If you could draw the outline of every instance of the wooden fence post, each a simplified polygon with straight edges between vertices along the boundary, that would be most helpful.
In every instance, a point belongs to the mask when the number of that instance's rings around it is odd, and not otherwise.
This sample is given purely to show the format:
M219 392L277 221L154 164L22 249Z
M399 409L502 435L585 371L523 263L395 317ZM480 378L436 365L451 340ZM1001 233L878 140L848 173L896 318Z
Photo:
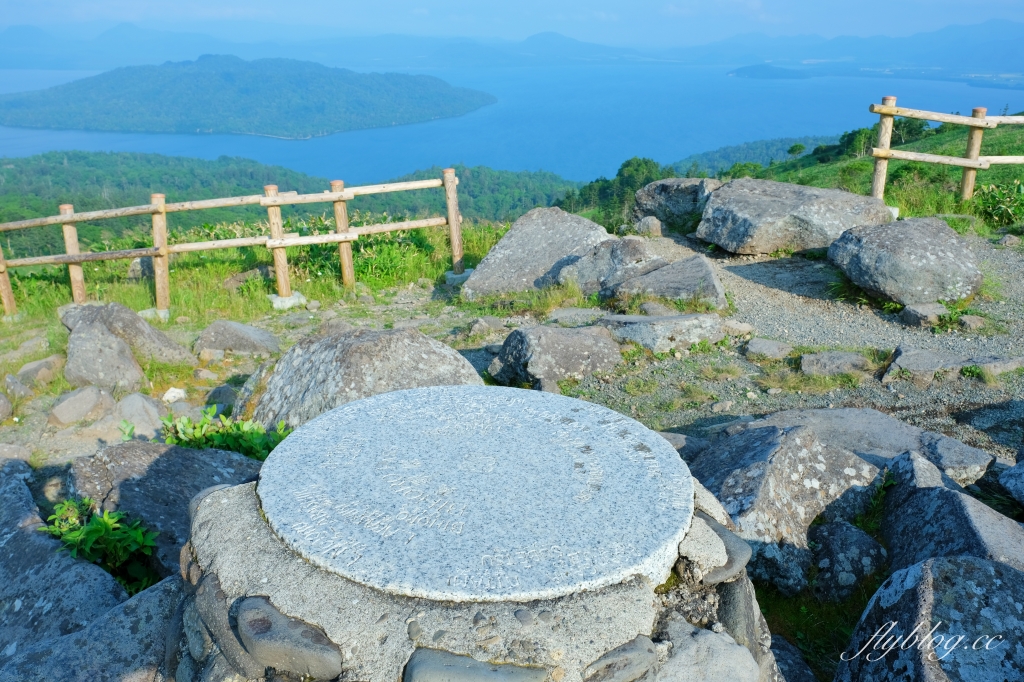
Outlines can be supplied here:
M965 158L975 160L979 159L984 129L979 127L969 127L967 149ZM977 169L969 168L963 168L960 201L967 201L972 199L976 180ZM972 118L986 118L987 108L979 107L972 110Z
M285 248L281 247L272 249L277 289L279 298L289 298L292 294L288 272L287 256ZM267 207L270 235L270 239L282 239L284 235L281 208L276 205ZM278 197L278 185L268 185L264 187L265 197Z
M153 247L160 250L159 254L152 257L157 316L165 322L169 319L170 296L169 291L169 267L167 229L167 219L163 207L165 203L165 194L152 194L150 202L161 208L152 214Z
M74 303L83 305L86 301L86 291L82 266L78 264L68 264L68 272L72 295ZM75 255L80 253L77 231L77 226L73 223L62 225L66 254ZM74 214L74 207L70 204L60 205L59 210L62 215Z
M351 242L339 242L339 253L341 272L343 284L347 289L351 289L355 286L354 262ZM346 201L335 201L333 205L337 233L349 233L349 221ZM340 192L344 190L344 181L337 180L330 183L331 192Z
M3 253L2 247L0 247L0 303L2 303L5 316L12 317L18 313L5 259Z
M456 275L464 274L463 249L461 226L461 215L459 211L457 192L457 180L454 168L445 168L443 172L443 182L445 190L447 209L447 218L449 226L453 265L452 271Z
M882 158L875 158L874 173L872 184L871 196L884 201L884 196L887 173L888 159ZM894 121L894 116L883 114L880 117L880 122L877 143L876 147L887 151L890 147ZM896 102L896 97L887 96L882 98L882 106L894 106Z

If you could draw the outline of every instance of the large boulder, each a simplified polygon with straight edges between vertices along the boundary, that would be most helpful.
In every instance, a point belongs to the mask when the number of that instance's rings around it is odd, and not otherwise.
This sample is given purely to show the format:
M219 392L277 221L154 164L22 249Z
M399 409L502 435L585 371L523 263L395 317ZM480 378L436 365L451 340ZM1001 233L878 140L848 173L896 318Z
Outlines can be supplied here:
M864 579L879 571L886 564L887 552L879 543L862 530L845 521L838 521L814 526L810 529L809 538L814 544L815 564L819 570L812 587L814 594L820 601L842 602L851 596Z
M829 519L849 518L863 510L870 497L878 469L845 450L816 435L809 427L799 427L786 430L776 427L763 427L748 430L714 443L696 458L690 467L694 476L718 498L738 528L737 534L752 544L754 554L748 569L754 577L773 583L784 594L794 595L806 586L811 557L807 534L812 522L822 513Z
M694 344L704 341L716 343L724 338L721 318L714 314L691 314L687 315L653 316L639 315L609 315L599 320L599 324L607 328L615 340L621 343L631 342L636 343L656 353L664 353L676 349L688 349Z
M968 485L981 478L994 458L988 453L936 432L926 431L869 408L841 408L837 409L798 409L779 412L748 424L748 428L771 426L786 428L801 425L809 426L822 441L848 450L880 468L890 466L890 460L908 451L920 452L960 485Z
M896 348L889 367L882 379L882 384L888 384L898 380L908 380L921 390L930 386L936 376L958 375L964 367L976 367L981 371L990 373L997 376L1024 367L1024 357L990 356L964 356L901 345Z
M773 636L771 646L772 651L778 668L786 682L818 682L818 679L810 668L799 649L781 636Z
M279 343L273 334L268 331L232 321L217 320L202 331L193 346L193 350L197 355L204 350L228 351L238 354L269 355L280 351Z
M1020 504L1024 505L1024 461L1018 463L1014 466L1002 472L999 477L999 482Z
M747 254L764 254L786 249L801 250L827 248L847 230L856 226L890 223L893 216L882 200L833 189L823 189L764 180L743 178L729 182L712 194L704 210L696 236L734 253Z
M697 254L639 276L627 280L612 288L614 295L620 297L645 294L670 299L699 299L707 302L717 309L723 308L728 304L723 287L707 257L701 254Z
M581 379L597 371L611 371L622 359L619 347L605 329L600 327L564 328L549 326L518 328L507 337L498 355L492 362L488 371L498 383L515 386L525 384L544 391L559 392L557 381L569 378Z
M722 181L711 178L670 178L652 182L636 191L632 217L635 223L650 215L670 227L682 224L695 213L700 213L712 192L722 186Z
M156 439L161 435L163 426L161 419L170 412L164 403L139 393L133 393L120 400L109 415L104 416L82 431L80 435L102 439L108 442L119 442L125 434L121 430L122 423L126 422L134 427L133 434L134 438Z
M576 261L601 242L615 239L603 227L584 218L566 212L558 208L535 208L520 218L479 264L462 287L462 294L470 299L483 295L540 289L556 282L562 268Z
M829 247L828 258L855 284L870 293L905 305L957 300L972 296L980 290L983 277L976 259L967 242L939 218L912 218L890 225L863 225L847 230Z
M213 485L233 485L253 480L259 472L260 462L234 452L210 449L198 450L169 445L132 441L108 447L90 457L75 459L70 467L66 487L73 494L92 498L100 504L102 510L123 512L140 521L150 530L158 532L155 556L157 567L163 576L177 571L180 549L188 539L190 524L188 513L189 501L199 492Z
M889 682L893 680L916 682L992 682L1024 679L1024 649L1020 642L1020 633L1024 631L1024 573L1000 563L972 557L935 558L894 572L872 597L856 628L848 648L842 655L835 678L835 682Z
M65 378L73 387L92 385L109 390L137 391L146 379L143 372L126 342L109 331L107 327L97 322L77 324L69 337L67 351L67 362L64 370Z
M168 655L169 642L176 643L178 607L184 593L182 578L175 576L166 579L106 612L78 632L53 639L30 643L6 661L0 654L0 682L53 681L59 680L101 682L162 682L172 678L165 666L175 659Z
M649 241L641 237L628 236L621 239L603 241L575 262L562 268L558 276L559 283L565 284L572 281L578 284L585 295L599 293L603 296L610 296L615 287L628 280L668 265L668 261L655 254L649 246Z
M186 349L172 341L166 334L155 329L131 309L117 303L111 303L104 305L81 305L71 304L58 310L62 323L73 333L79 326L98 323L107 328L110 332L128 344L137 359L144 361L151 360L168 364L196 364L196 360Z
M253 417L264 424L273 425L283 419L289 427L297 427L322 413L351 401L391 391L429 386L452 385L482 385L482 379L463 356L448 346L427 336L415 329L374 331L363 329L302 339L283 355L272 370L257 371L248 381L258 384L265 381L266 389L254 404ZM239 393L248 402L259 390L250 386Z
M82 421L91 420L96 420L110 413L115 408L115 403L109 392L94 386L86 386L61 395L52 406L48 419L48 423L59 428L67 427Z
M654 674L642 679L649 679L653 682L758 682L761 678L761 672L756 661L748 649L735 641L729 634L696 628L675 612L671 612L667 618L664 627L666 638L672 645L669 658Z
M16 376L19 381L28 386L44 386L49 384L58 374L65 363L64 355L55 354L43 359L27 363L18 370Z
M62 542L38 530L43 523L25 481L30 475L30 468L22 461L7 461L0 469L0 558L0 670L14 657L34 643L79 631L104 613L127 599L126 591L109 574L97 565L71 557L70 553L61 550ZM22 677L17 679L48 679L38 677Z

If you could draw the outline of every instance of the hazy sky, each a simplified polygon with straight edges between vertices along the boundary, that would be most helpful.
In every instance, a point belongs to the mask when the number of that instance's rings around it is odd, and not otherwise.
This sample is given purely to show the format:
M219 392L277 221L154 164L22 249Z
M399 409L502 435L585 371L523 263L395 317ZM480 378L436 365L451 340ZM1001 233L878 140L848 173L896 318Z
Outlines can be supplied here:
M818 34L828 37L839 35L907 35L959 23L978 23L992 19L1024 21L1024 0L817 0L635 0L630 2L607 0L519 0L515 2L490 2L475 0L422 1L418 0L215 0L0 0L0 26L28 24L94 34L118 22L135 22L149 27L212 33L242 41L272 38L322 37L325 33L364 35L392 33L508 39L517 40L541 31L556 31L581 40L638 47L699 44L745 32L763 32L772 35Z

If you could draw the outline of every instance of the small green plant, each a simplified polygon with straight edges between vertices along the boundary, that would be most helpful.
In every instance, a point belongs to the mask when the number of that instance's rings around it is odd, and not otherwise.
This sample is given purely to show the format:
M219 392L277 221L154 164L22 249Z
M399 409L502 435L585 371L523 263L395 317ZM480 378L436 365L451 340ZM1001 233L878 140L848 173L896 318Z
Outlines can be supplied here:
M645 356L644 348L638 344L630 343L629 348L621 352L624 362L629 363L638 361Z
M135 436L135 425L123 419L119 424L118 428L121 433L121 440L125 442L133 440Z
M981 367L977 365L969 365L961 368L961 375L967 378L982 378L983 372Z
M292 429L286 428L284 421L278 423L276 430L267 432L263 425L253 420L234 420L222 415L215 417L216 408L212 406L204 410L202 419L195 423L187 416L176 419L170 414L162 419L163 427L162 432L165 442L197 449L222 449L237 452L260 461L265 460L272 450L291 433Z
M689 350L693 354L710 354L715 352L715 347L706 339L701 339L698 343L692 344Z
M711 381L717 381L733 379L740 377L743 373L742 369L734 363L729 363L724 365L712 364L701 369L700 374L701 378Z
M652 393L656 391L658 387L657 381L653 379L644 380L639 378L634 378L624 383L623 390L629 395L635 397Z
M127 522L124 513L105 511L101 514L94 511L94 502L88 498L65 500L55 505L54 512L47 520L49 524L38 529L59 539L71 556L99 565L108 572L132 595L154 584L160 578L150 565L147 557L151 556L158 533L146 529L139 521Z
M853 524L876 539L881 541L880 530L884 514L884 500L888 489L896 485L895 477L889 470L885 470L879 482L875 487L866 509L854 519Z
M700 386L696 384L692 384L683 382L678 386L682 400L687 404L696 406L715 400L715 396L709 393Z
M1012 183L983 185L979 187L974 199L977 209L987 221L999 226L1014 225L1024 221L1024 185L1016 178Z

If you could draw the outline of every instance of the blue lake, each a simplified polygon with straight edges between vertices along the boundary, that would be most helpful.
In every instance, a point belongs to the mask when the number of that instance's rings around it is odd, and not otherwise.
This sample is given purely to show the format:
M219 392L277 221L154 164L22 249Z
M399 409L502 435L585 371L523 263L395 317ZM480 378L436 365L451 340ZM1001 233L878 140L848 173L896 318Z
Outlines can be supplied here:
M0 157L26 156L52 150L136 151L213 159L223 155L244 157L354 184L382 181L422 168L460 163L510 170L548 170L576 181L614 174L621 161L639 154L668 164L695 153L758 139L835 133L871 125L878 119L866 110L884 95L896 95L900 105L943 112L969 112L973 106L987 106L992 113L1024 110L1024 91L973 88L959 83L881 78L819 78L803 80L758 80L729 77L725 68L688 67L667 63L540 68L424 70L453 84L480 89L497 96L498 103L461 117L413 125L348 132L310 140L292 141L241 135L188 135L103 133L0 128ZM0 71L0 93L45 87L89 74L78 72Z

